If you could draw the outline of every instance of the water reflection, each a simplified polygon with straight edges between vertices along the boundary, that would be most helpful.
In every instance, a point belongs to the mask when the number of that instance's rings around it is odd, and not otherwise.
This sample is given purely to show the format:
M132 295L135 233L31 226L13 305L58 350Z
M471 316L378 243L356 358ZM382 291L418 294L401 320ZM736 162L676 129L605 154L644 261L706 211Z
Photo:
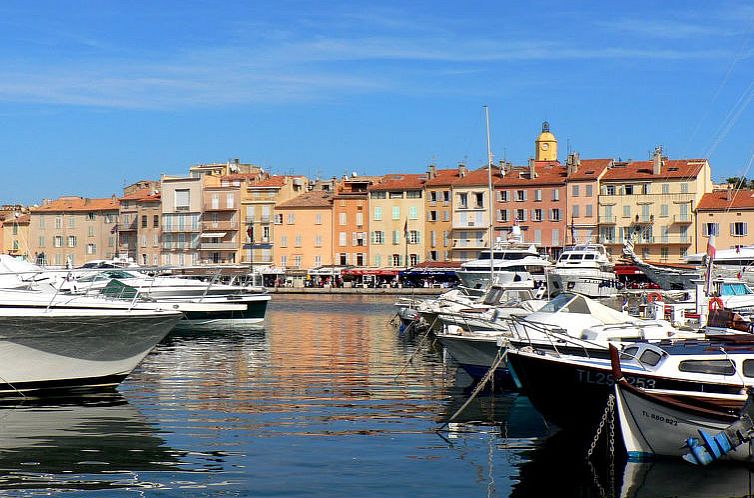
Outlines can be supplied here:
M695 466L679 459L677 460L660 460L648 463L627 463L624 470L621 498L645 498L663 496L677 496L687 498L748 497L754 496L754 476L752 469L741 465L719 464L703 467Z
M61 400L52 405L26 403L0 408L0 489L24 488L91 489L119 487L154 487L153 483L143 480L140 474L144 472L175 470L181 456L169 448L140 413L118 393L106 396ZM81 474L98 474L98 478L82 481Z

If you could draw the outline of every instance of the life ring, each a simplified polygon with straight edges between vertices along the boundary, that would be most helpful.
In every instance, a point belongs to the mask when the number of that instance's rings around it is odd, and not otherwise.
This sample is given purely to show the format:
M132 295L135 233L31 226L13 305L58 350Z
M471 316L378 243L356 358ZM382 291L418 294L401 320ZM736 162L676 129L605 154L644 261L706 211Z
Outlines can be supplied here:
M724 304L721 298L719 297L713 297L715 298L711 298L709 302L708 309L710 312L714 310L720 310L724 308Z
M663 299L662 295L657 292L653 292L648 295L647 300L648 304L650 304L656 301L662 301Z

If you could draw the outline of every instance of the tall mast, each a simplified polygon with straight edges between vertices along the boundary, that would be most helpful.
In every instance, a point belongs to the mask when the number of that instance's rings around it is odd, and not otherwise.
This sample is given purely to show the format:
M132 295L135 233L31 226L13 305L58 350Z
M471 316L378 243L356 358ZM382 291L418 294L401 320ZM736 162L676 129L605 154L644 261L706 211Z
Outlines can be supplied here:
M489 219L488 232L490 252L490 279L489 284L492 285L494 278L494 230L493 221L494 217L492 175L492 162L493 158L491 150L489 115L489 111L488 106L485 105L486 136L488 167L488 215Z

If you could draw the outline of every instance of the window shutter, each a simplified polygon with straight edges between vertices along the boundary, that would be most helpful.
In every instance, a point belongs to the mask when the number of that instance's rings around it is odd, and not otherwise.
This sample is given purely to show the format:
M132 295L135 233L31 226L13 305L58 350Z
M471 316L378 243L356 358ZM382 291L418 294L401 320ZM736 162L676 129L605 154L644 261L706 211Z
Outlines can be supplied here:
M747 222L743 222L742 224L743 226L743 230L742 235L748 235L748 224Z
M735 235L735 223L730 223L730 233L731 235Z

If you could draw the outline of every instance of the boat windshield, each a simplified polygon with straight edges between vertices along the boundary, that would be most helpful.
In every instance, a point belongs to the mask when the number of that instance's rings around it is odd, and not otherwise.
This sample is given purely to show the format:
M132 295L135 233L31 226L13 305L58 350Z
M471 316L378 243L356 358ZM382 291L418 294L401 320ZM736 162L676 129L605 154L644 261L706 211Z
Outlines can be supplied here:
M754 291L742 282L740 283L723 283L722 287L721 292L723 296L736 296L743 295L754 294Z
M532 256L535 255L528 252L522 251L514 251L516 252L506 251L500 252L494 251L494 260L515 260L522 259L528 256ZM490 260L490 251L484 251L479 255L478 259L483 260Z
M539 310L540 312L551 313L561 312L568 313L589 314L589 309L582 296L566 293L562 293L555 297Z
M110 270L96 273L91 275L87 275L77 278L78 281L83 282L88 282L99 281L107 279L126 279L135 277L133 274L120 270Z

